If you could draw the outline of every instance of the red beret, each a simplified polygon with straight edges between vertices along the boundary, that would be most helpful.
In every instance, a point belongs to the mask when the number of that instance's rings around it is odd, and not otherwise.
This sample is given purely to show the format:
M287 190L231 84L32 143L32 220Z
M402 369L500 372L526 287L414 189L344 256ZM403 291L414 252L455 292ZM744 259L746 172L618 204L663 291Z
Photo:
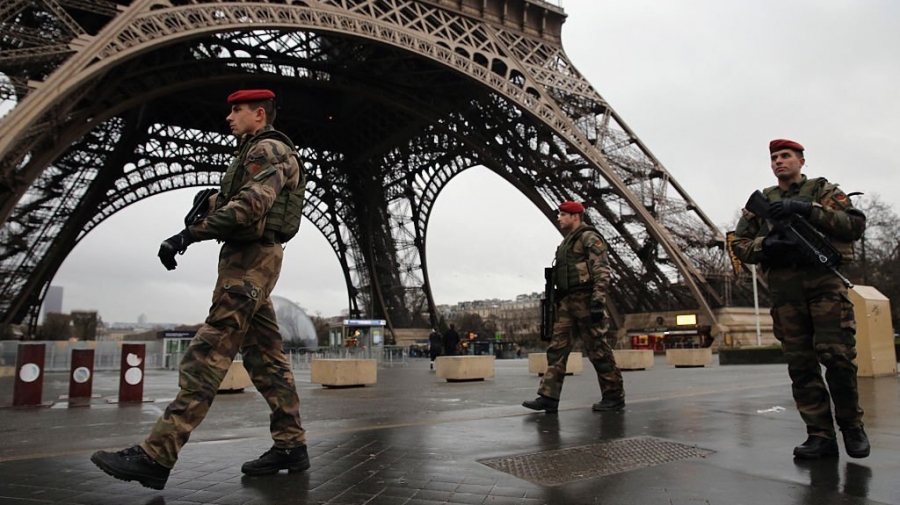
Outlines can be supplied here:
M227 101L230 104L250 102L261 101L275 98L275 95L272 91L264 89L257 89L253 90L243 90L237 91L228 96Z
M585 208L582 204L577 202L571 201L563 201L559 206L559 210L565 212L573 214L578 214L584 212Z
M790 140L784 139L777 139L771 141L769 145L770 154L784 149L790 149L798 151L804 151L804 147L798 143Z

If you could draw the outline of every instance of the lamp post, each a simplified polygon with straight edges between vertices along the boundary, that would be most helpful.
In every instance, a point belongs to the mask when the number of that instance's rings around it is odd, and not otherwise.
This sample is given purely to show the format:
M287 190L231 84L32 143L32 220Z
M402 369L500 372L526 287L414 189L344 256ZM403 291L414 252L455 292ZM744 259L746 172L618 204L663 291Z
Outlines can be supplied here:
M753 292L755 314L756 326L756 343L757 347L761 346L761 332L760 325L759 302L758 298L757 275L756 264L750 264L752 276Z

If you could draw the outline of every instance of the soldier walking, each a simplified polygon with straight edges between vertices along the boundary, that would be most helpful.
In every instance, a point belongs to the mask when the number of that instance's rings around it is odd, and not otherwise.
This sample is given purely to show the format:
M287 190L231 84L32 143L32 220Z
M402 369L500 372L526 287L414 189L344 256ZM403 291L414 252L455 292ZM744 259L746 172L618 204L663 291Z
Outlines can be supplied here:
M169 271L177 266L175 254L184 252L192 242L215 239L223 242L212 306L204 324L191 342L179 367L180 391L142 443L118 452L97 451L90 459L106 473L121 480L134 481L152 489L163 489L180 451L193 431L204 419L237 352L241 353L245 369L272 410L270 429L275 444L260 457L243 465L242 472L251 475L271 474L281 470L302 471L310 467L299 410L299 400L290 366L285 354L270 295L280 274L283 256L283 243L296 233L301 216L305 178L293 145L287 137L272 127L275 116L274 93L268 90L241 90L230 95L227 100L231 108L227 120L233 133L239 140L236 157L225 173L218 193L211 197L208 215L161 243L159 258Z
M805 163L803 146L794 141L778 139L769 144L771 168L779 183L762 191L768 200L767 219L744 209L736 230L732 250L741 261L762 266L763 274L767 276L772 302L773 329L787 359L793 394L798 410L807 427L808 439L793 450L795 458L814 459L838 456L838 451L834 423L841 429L847 454L854 458L864 458L870 454L870 445L864 429L858 395L855 338L856 326L852 304L847 295L847 286L835 273L815 265L803 255L799 241L781 231L779 224L803 218L824 235L846 262L853 259L853 242L859 239L865 230L866 218L837 186L822 178L808 178L800 172ZM826 371L824 381L819 365L825 365ZM831 403L835 406L833 421Z
M625 401L622 375L616 364L612 351L604 337L609 328L605 305L611 272L608 259L608 247L596 229L582 222L584 206L578 202L566 201L559 205L558 222L560 228L566 235L556 252L553 270L556 300L556 319L553 325L552 338L547 350L548 367L541 381L537 399L523 402L524 407L553 414L557 412L569 356L576 339L580 337L585 351L597 374L603 400L592 405L593 411L618 411L624 409Z

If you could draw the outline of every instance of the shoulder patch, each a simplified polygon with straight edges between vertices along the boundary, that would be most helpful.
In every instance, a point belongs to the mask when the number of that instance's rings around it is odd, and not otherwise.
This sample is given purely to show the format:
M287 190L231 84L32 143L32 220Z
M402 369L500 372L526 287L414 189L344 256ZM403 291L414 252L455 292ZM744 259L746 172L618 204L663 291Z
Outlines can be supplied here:
M590 245L590 250L596 254L601 254L607 250L607 245L601 240L595 238Z
M274 174L276 172L276 168L272 165L268 164L266 168L260 171L258 166L257 170L253 172L252 179L257 182L262 181Z

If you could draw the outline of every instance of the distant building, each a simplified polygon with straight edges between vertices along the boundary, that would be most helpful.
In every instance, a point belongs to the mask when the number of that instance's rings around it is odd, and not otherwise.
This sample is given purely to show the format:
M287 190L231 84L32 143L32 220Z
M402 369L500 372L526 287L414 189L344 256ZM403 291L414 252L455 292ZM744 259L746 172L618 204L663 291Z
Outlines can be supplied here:
M182 325L184 323L154 322L146 322L142 324L131 322L112 322L107 325L109 330L114 331L131 331L166 330L170 330Z
M540 311L541 293L534 292L529 294L518 295L515 300L501 300L495 299L458 302L454 305L440 305L436 307L439 314L448 319L454 319L468 313L476 314L484 320L492 320L497 325L497 329L509 337L517 335L530 335L539 333L540 327Z
M529 316L535 313L539 314L540 308L541 293L533 292L534 293L517 295L515 300L500 300L496 299L468 301L459 302L454 305L440 305L436 307L439 314L449 318L454 318L465 313L474 313L483 318L493 317L501 319L518 318L524 315Z
M43 303L41 314L43 319L47 313L62 313L63 290L63 286L54 286L52 285L48 287Z

